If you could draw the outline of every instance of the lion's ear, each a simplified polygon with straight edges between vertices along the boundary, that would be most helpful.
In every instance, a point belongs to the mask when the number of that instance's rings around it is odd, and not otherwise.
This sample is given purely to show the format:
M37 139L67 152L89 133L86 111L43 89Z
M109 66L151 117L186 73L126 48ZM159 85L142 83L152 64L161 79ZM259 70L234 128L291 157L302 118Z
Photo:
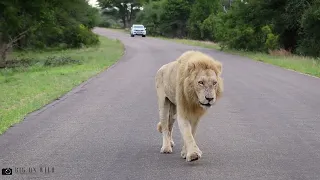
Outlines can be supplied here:
M188 69L187 67L188 71L188 72L192 72L195 68L195 64L193 62L189 62L188 65Z

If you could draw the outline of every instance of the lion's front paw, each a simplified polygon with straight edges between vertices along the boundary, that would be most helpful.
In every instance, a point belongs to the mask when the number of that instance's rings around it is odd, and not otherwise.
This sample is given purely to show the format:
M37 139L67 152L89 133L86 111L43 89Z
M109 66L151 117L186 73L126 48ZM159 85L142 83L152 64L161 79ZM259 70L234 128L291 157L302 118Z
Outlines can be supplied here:
M160 151L162 153L172 153L172 147L170 146L163 146Z
M190 151L190 153L187 153L186 160L188 162L195 161L201 158L202 154L202 152L198 149L194 151Z

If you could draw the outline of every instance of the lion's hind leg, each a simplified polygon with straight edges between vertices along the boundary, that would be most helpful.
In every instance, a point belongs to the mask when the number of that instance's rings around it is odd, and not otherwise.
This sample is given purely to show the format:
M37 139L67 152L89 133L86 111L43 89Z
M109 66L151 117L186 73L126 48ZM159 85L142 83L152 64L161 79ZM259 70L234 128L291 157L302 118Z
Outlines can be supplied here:
M157 126L158 130L162 133L163 140L162 147L160 151L162 153L172 153L171 138L171 132L169 129L170 120L169 122L170 112L170 104L171 102L165 97L160 97L158 98L159 108L159 113L160 121ZM172 128L171 129L172 131Z
M173 134L173 127L175 120L176 120L174 116L176 115L176 106L172 103L170 102L169 118L169 134L171 145L171 147L174 147Z

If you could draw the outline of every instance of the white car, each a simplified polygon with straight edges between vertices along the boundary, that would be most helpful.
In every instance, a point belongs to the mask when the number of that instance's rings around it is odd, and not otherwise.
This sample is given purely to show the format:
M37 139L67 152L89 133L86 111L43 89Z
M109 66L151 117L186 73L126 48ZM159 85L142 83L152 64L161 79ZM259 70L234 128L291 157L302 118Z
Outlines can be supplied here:
M144 25L138 24L133 24L131 28L130 35L131 33L131 37L134 37L136 35L142 35L140 36L145 37L147 32L146 31L146 27L145 29Z

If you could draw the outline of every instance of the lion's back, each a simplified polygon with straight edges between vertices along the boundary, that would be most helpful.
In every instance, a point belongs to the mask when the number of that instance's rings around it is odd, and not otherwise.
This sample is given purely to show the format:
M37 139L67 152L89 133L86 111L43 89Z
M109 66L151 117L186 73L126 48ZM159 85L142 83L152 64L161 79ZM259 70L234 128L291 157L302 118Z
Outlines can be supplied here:
M156 77L156 86L158 93L159 94L163 93L171 102L175 104L176 100L175 101L176 85L177 66L178 65L176 61L172 61L174 62L171 62L162 66L157 72Z

